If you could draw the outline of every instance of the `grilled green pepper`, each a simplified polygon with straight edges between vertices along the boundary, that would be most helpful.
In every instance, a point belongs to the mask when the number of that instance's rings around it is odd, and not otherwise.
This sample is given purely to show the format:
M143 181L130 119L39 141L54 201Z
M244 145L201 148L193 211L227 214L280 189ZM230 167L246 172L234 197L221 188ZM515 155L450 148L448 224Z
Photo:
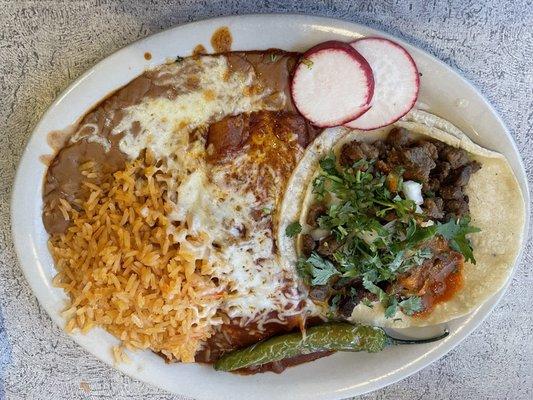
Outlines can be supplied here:
M299 332L276 336L243 349L228 353L221 357L214 365L215 370L232 371L243 368L260 365L301 355L324 351L356 351L378 352L384 349L387 345L404 343L403 344L425 343L441 339L448 335L447 331L439 337L422 340L406 340L391 338L380 328L363 325L356 325L339 322L332 322L308 328L305 335Z
M371 352L377 352L382 350L388 342L388 337L382 329L361 325L354 325L346 323L329 323L308 328L304 337L300 332L276 336L243 349L231 352L220 358L214 365L215 370L230 371L251 366L261 365L271 362L306 354L322 351L358 351L365 350Z

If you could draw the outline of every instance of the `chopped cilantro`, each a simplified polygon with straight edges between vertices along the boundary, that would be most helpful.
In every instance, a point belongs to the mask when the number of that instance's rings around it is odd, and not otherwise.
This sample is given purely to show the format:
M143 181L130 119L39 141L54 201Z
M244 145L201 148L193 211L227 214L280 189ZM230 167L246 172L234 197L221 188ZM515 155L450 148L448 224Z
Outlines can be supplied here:
M367 298L363 298L361 301L362 304L370 308L373 308L373 305L371 301Z
M313 61L310 60L306 58L302 58L301 61L304 65L306 65L310 70L313 66Z
M273 210L272 209L268 207L264 207L263 209L262 207L262 213L265 215L269 215L271 214Z
M472 245L470 241L466 236L467 234L480 232L480 229L476 227L470 226L470 218L464 217L458 220L452 219L446 223L442 224L438 224L437 229L438 233L448 240L450 247L454 250L462 253L466 260L471 261L474 265L476 262L473 253Z
M407 315L411 315L423 309L423 305L420 297L414 296L408 298L399 302L397 300L394 296L389 295L384 291L365 277L363 280L363 287L370 292L378 296L380 301L385 308L385 317L390 318L396 314L398 307Z
M340 302L341 298L341 294L337 294L331 298L330 303L329 311L326 316L328 320L335 320L336 318L335 312L338 310L338 306Z
M406 232L406 236L405 243L406 247L413 248L421 243L426 242L433 238L437 232L437 226L433 225L425 227L418 226L414 218L409 220L408 225Z
M416 266L420 265L426 260L432 258L432 253L430 249L426 248L421 248L416 251L411 258Z
M316 200L328 208L317 220L318 227L329 232L336 244L333 254L322 257L314 252L309 258L299 260L298 271L310 284L328 284L335 275L340 287L351 280L361 279L364 288L378 297L387 318L393 317L400 308L407 316L423 310L422 300L416 296L405 297L387 288L401 275L433 258L431 242L436 235L442 235L448 242L451 248L462 253L466 259L475 262L470 241L465 236L470 233L478 232L478 228L470 227L468 218L430 225L421 224L429 219L424 213L419 213L415 203L401 195L404 169L396 168L388 174L380 172L375 166L375 161L362 159L347 167L338 165L335 155L331 153L319 161L320 170L313 182L313 193ZM294 222L286 230L287 236L293 236L301 231L301 226ZM344 289L334 289L331 296L346 295ZM368 299L362 304L371 304Z
M404 260L404 251L399 251L395 256L393 260L389 263L388 268L392 271L397 271L401 265Z
M430 249L426 248L420 248L415 251L409 258L407 258L402 266L402 271L406 271L413 267L422 265L425 260L432 259L433 255Z
M422 300L420 297L416 296L412 296L400 302L399 301L399 306L401 309L403 313L410 316L417 312L422 310L423 308Z
M385 318L392 318L396 313L398 309L398 303L397 299L393 297L386 308L384 314Z
M270 53L270 60L272 63L276 62L279 58L280 57L279 54L274 53Z
M389 297L381 288L376 285L369 279L368 279L366 275L363 279L363 285L365 289L374 294L378 296L380 302L385 303L389 301Z
M302 227L298 221L295 221L293 222L287 226L285 232L288 237L293 237L300 233L302 231Z
M332 153L330 154L319 161L319 164L323 171L331 175L336 175L337 173L336 160L335 156Z
M299 273L304 276L310 281L311 285L324 285L328 283L331 277L340 275L339 271L335 267L331 261L323 258L315 252L313 252L310 257L305 260L300 261L298 268Z
M333 255L338 269L344 277L354 277L366 276L366 280L374 283L394 279L398 273L405 271L405 267L411 263L410 258L419 244L435 235L436 227L419 227L415 219L420 217L415 213L416 209L413 201L402 198L388 189L386 183L387 177L374 169L373 163L365 160L356 161L351 168L338 168L334 154L331 154L319 161L321 170L313 183L313 191L317 199L322 200L334 199L327 213L318 219L318 224L321 229L329 230L342 245ZM400 171L394 170L395 182L401 181ZM389 213L397 217L394 222L388 222Z

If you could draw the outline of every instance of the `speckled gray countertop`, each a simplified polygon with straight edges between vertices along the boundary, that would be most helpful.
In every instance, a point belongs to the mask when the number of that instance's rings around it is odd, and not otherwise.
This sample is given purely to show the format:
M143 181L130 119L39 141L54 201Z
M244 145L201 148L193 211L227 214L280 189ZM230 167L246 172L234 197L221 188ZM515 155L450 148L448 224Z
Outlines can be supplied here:
M24 279L11 242L9 212L10 192L18 160L35 124L57 95L86 70L111 53L135 40L181 23L221 15L267 12L295 12L334 17L357 22L386 31L428 51L458 70L484 93L509 126L524 159L531 186L531 170L533 166L533 5L531 0L501 1L444 1L384 0L380 1L332 0L248 0L119 1L115 0L84 1L0 1L0 351L0 399L172 399L171 395L123 375L99 361L78 346L54 325L38 304ZM368 395L364 399L533 399L533 272L533 247L530 241L507 294L486 321L456 349L431 366L403 381Z

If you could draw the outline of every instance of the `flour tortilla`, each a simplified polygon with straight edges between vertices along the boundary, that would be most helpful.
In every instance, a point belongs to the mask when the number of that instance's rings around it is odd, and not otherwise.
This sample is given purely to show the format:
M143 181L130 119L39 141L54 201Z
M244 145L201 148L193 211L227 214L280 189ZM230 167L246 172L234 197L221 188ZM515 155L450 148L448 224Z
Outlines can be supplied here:
M465 262L463 273L464 285L449 301L437 304L431 313L424 317L410 317L399 311L391 318L385 318L383 306L377 301L370 307L360 304L355 307L350 321L392 328L401 328L439 324L467 314L476 309L503 287L511 274L514 263L522 243L525 218L525 205L520 187L507 161L503 155L483 148L475 144L462 132L450 123L432 114L416 110L387 128L371 131L351 131L342 127L328 129L310 145L290 179L280 210L280 228L278 232L278 243L285 261L294 264L298 257L298 245L295 240L284 235L286 226L297 219L304 227L307 210L312 202L312 181L318 170L318 162L332 150L337 153L344 143L354 140L372 142L385 137L393 127L403 127L418 136L440 141L452 146L461 148L469 152L472 158L482 163L482 168L472 176L465 191L469 198L472 225L480 228L481 232L471 235L471 239L477 264Z

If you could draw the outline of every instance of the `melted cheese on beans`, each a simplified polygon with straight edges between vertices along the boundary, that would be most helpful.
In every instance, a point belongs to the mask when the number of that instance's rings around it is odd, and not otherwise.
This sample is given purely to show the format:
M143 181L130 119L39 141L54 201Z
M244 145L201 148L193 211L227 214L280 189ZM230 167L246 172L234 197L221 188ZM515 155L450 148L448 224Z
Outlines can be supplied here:
M253 96L248 93L253 82L253 70L246 73L229 73L227 57L221 56L204 56L197 59L189 58L179 63L164 66L155 82L164 85L171 85L177 88L187 85L187 80L191 79L190 71L194 71L194 89L179 95L173 99L165 97L145 98L141 103L127 108L121 122L115 129L115 133L126 132L120 144L120 149L131 158L136 158L142 150L148 147L152 150L157 158L167 157L187 141L186 133L220 119L225 116L254 111L263 108L260 95ZM136 121L140 122L141 130L139 134L131 134L131 126Z

